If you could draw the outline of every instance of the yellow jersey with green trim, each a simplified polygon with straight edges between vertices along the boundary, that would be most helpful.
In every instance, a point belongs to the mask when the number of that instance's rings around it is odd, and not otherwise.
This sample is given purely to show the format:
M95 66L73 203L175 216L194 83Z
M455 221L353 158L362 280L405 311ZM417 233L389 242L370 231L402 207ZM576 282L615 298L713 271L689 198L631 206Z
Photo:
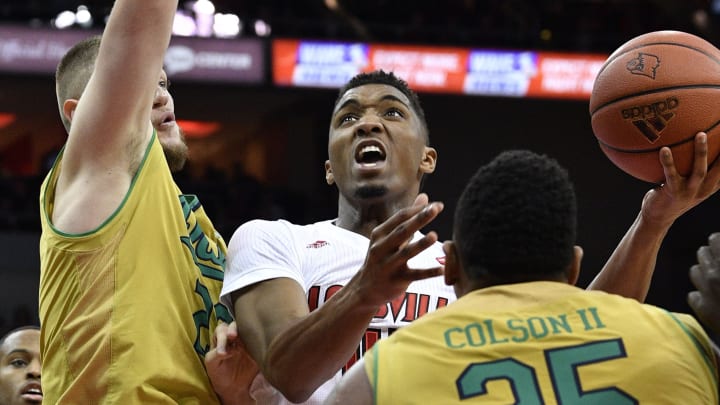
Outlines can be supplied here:
M54 228L51 223L57 174L62 161L62 152L42 185L40 197L42 228L40 247L41 266L39 302L44 402L50 404L219 404L204 367L204 355L209 349L211 337L218 320L231 321L229 311L219 302L226 252L225 242L214 228L196 197L182 194L173 179L157 136L153 134L142 162L123 201L110 218L93 231L81 234L66 234Z
M365 370L372 387L376 404L570 404L574 405L685 404L701 405L718 403L718 369L709 338L695 319L688 315L671 313L660 308L615 295L591 291L556 282L531 282L476 290L447 306L424 316L375 344L365 358Z

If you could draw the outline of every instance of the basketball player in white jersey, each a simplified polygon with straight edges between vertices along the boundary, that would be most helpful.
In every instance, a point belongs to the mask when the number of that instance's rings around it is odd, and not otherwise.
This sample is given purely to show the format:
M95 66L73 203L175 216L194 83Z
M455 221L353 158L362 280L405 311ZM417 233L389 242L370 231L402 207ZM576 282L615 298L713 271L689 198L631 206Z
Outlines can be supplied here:
M238 228L230 242L222 298L234 314L237 324L221 325L216 331L218 347L209 357L222 359L215 364L232 363L234 354L225 345L240 338L261 369L250 390L258 403L321 403L345 370L378 340L414 319L449 303L456 297L439 276L445 259L435 233L419 233L442 211L443 203L431 202L419 192L423 176L434 171L438 153L429 145L427 125L417 95L392 73L376 72L359 74L341 89L331 118L325 174L328 184L338 186L338 218L304 226L281 221L251 221ZM638 217L590 288L599 289L644 301L661 241L675 219L719 189L720 168L707 173L706 149L703 133L696 141L695 171L688 179L678 176L669 153L660 155L666 172L666 184L648 192Z

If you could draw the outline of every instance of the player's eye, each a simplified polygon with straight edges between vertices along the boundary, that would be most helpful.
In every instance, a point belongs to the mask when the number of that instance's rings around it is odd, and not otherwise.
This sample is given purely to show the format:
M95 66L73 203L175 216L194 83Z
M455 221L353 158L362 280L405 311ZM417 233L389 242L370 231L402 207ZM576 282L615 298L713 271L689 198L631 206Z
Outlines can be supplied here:
M342 116L341 116L339 120L340 123L343 123L355 121L357 120L357 117L353 114L346 114Z
M22 368L26 367L28 363L23 359L17 358L19 359L12 359L14 360L10 361L10 365L11 365L16 368Z
M404 117L404 116L403 112L396 108L391 108L386 112L386 116L396 117L400 117L400 118Z

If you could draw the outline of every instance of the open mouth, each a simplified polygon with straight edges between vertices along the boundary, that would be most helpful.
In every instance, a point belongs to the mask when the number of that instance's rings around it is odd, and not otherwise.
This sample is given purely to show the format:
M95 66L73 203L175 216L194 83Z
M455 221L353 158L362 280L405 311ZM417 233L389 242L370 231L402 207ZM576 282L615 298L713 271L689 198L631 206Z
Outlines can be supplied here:
M355 161L363 166L375 166L385 161L386 159L386 153L384 147L381 143L374 141L366 141L357 146L355 157Z
M26 401L40 403L42 402L43 396L42 390L40 384L34 383L26 385L23 389L21 393L21 397Z
M155 126L159 128L165 127L173 125L175 121L175 117L174 113L169 111L170 112L165 112L160 115L154 122Z

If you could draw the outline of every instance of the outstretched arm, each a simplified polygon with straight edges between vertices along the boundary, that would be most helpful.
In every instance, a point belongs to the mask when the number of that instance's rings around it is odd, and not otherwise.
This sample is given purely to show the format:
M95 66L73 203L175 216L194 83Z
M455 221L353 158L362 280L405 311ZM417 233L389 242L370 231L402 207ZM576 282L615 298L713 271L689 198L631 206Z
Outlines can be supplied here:
M707 138L706 133L698 133L695 138L695 155L692 173L686 178L677 173L670 148L660 149L660 160L663 166L665 175L665 183L649 191L644 197L639 214L602 270L591 283L588 289L597 289L644 301L648 291L661 244L671 226L677 218L715 193L720 187L720 164L713 164L709 169Z
M55 204L52 218L54 225L65 232L80 233L95 229L116 209L124 197L152 133L150 118L155 96L161 76L164 55L170 40L173 19L177 8L177 0L117 0L113 6L95 61L90 55L81 58L85 67L76 70L92 69L92 74L79 99L60 100L62 114L70 120L69 136L64 151L57 184ZM85 80L83 74L73 71L63 83L80 91L83 86L74 82Z
M408 268L406 261L437 241L437 235L431 232L415 242L409 243L414 233L432 221L442 209L442 203L428 203L426 195L420 195L413 206L402 210L374 229L365 262L350 282L317 310L310 313L303 288L294 280L287 278L277 278L252 285L232 295L239 333L266 379L288 399L294 402L303 402L321 385L341 369L353 354L362 336L379 307L404 292L412 281L439 275L443 269L412 270Z

